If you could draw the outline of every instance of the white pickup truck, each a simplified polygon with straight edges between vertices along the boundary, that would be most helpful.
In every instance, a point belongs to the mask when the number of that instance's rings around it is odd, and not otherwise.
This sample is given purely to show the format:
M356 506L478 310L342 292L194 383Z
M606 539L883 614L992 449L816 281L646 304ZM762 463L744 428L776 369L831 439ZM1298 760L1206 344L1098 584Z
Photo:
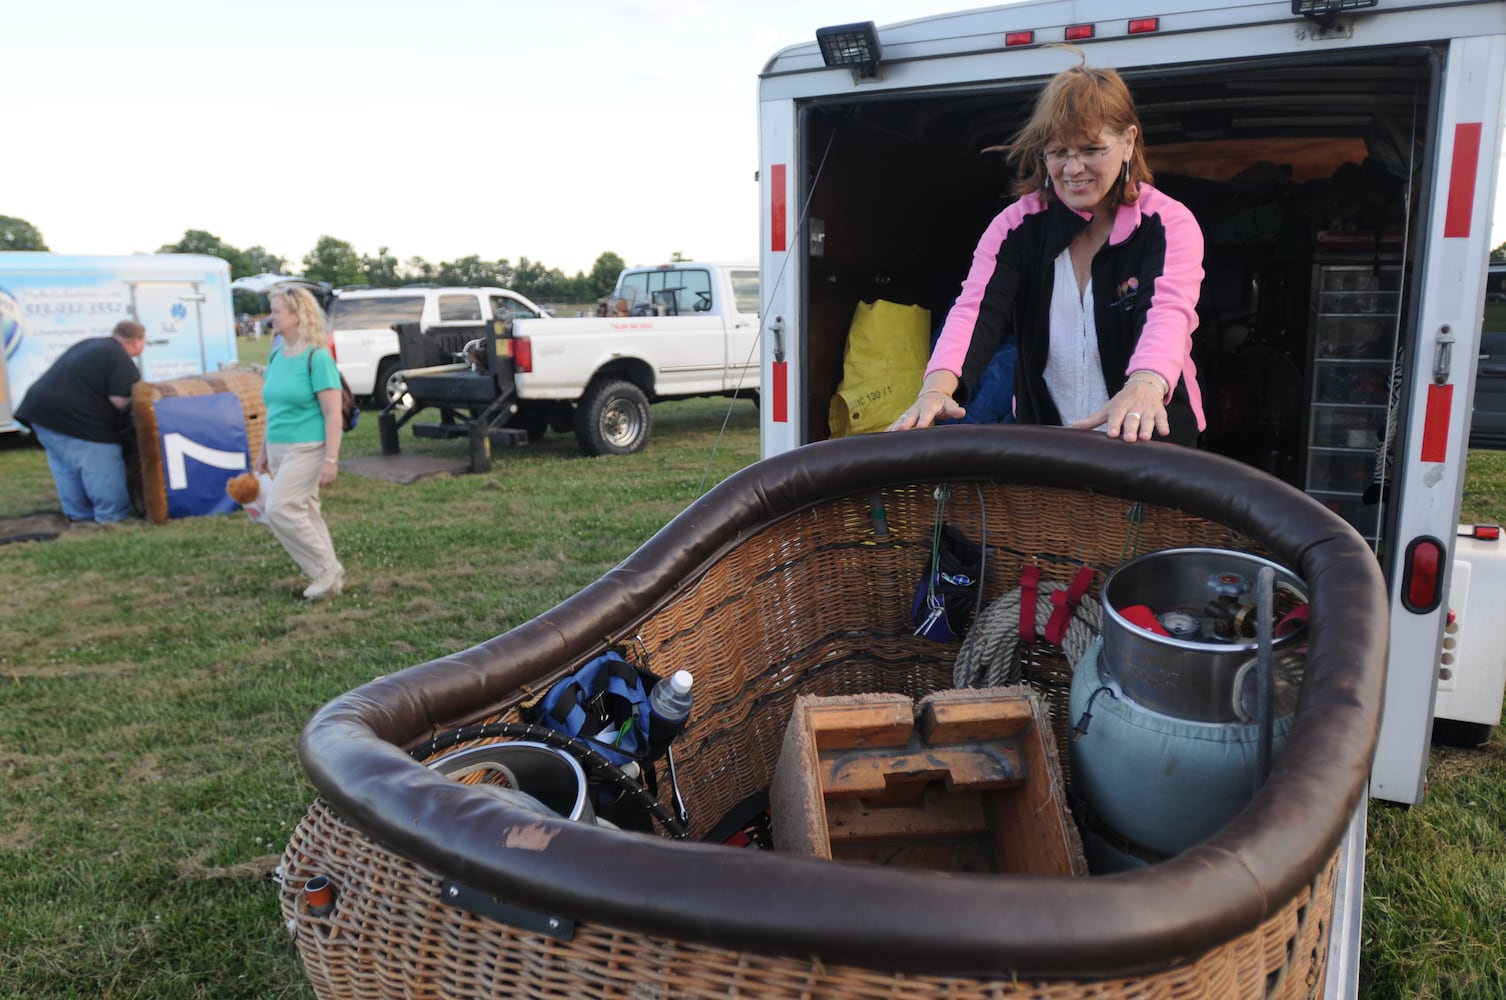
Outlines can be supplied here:
M328 309L337 366L356 397L370 397L379 406L395 400L404 405L406 389L402 376L398 338L393 326L400 323L417 323L425 334L440 333L446 329L465 328L503 318L547 317L547 313L529 299L508 289L488 287L435 287L416 285L385 289L353 289L337 291Z
M650 403L667 399L717 395L755 397L759 386L759 272L756 264L678 262L660 266L625 268L612 295L599 303L596 316L552 320L520 319L513 321L510 351L519 412L513 423L537 435L547 426L560 432L573 428L586 454L627 454L642 450L650 434Z

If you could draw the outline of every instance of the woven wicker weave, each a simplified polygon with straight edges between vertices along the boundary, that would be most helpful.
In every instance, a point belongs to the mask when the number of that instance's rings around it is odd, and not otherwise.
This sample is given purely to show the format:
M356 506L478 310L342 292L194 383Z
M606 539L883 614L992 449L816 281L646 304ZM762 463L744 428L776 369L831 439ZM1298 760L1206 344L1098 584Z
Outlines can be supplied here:
M859 1000L985 1000L1003 997L1054 1000L1129 998L1136 1000L1296 1000L1321 996L1335 868L1330 863L1310 888L1253 931L1175 970L1133 978L1101 981L1019 981L912 975L714 948L597 925L579 923L569 942L516 928L442 904L442 877L385 851L342 821L326 803L318 802L299 825L284 857L283 913L296 922L296 943L317 996L327 1000L388 997L482 998L544 1000L587 997L640 998L742 998L775 1000L841 997ZM327 919L312 919L299 908L296 888L318 873L344 887L337 906Z
M442 901L441 876L366 836L321 799L297 828L284 856L281 904L315 991L326 1000L377 997L868 997L1205 998L1303 998L1322 993L1337 853L1307 871L1306 885L1240 933L1200 953L1162 960L1143 956L1155 968L1123 976L940 975L876 969L805 955L686 941L573 914L574 934L567 941L474 915ZM696 710L675 746L681 788L697 839L748 796L768 787L795 697L885 691L916 697L949 685L957 646L917 638L908 611L929 550L935 481L887 486L803 508L740 537L610 639L646 651L648 665L662 676L682 666L696 671ZM1135 553L1191 545L1265 551L1257 539L1180 510L1063 487L955 484L946 519L986 545L985 602L1017 585L1023 563L1038 565L1043 580L1067 583L1084 563L1096 568L1095 597L1107 572ZM1071 665L1045 649L1027 650L1025 678L1050 698L1061 760L1067 762L1065 700ZM447 724L516 720L518 706L578 661ZM315 918L301 903L302 884L321 873L340 891L333 913ZM416 747L433 732L414 731L405 742ZM874 515L875 499L881 501L885 531Z

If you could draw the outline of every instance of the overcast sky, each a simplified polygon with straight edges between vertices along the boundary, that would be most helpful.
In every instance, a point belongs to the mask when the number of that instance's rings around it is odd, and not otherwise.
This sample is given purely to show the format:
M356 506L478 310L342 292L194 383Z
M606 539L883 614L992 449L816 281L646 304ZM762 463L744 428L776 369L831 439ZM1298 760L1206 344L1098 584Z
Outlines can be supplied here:
M58 253L146 252L179 240L186 229L205 229L240 249L259 244L296 264L325 233L372 255L384 244L400 259L529 258L573 275L610 250L631 264L661 262L677 251L697 259L757 259L757 76L765 62L782 47L813 40L816 27L869 19L884 24L975 5L962 0L369 0L365 3L187 0L15 2L4 13L6 83L0 90L0 214L26 218Z
M983 4L959 0L374 0L359 4L321 0L169 0L12 2L4 12L6 84L0 90L0 213L30 220L56 252L113 254L155 250L192 228L208 230L238 248L261 245L296 265L325 233L352 243L358 253L374 254L384 245L400 259L529 258L573 275L610 250L632 264L661 262L677 251L697 259L756 259L758 245L756 76L768 58L784 46L813 40L816 27L870 19L882 24Z

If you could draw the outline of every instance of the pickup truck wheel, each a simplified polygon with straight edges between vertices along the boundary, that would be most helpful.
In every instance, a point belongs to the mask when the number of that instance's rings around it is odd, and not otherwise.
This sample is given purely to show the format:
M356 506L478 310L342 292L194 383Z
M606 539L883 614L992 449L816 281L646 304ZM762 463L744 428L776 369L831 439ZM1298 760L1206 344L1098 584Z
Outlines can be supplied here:
M648 439L651 421L648 398L639 387L629 381L608 379L591 383L577 408L574 431L582 451L589 455L615 454L622 455L635 453L643 449Z
M390 358L383 361L379 367L375 382L374 401L380 406L384 407L393 400L398 400L398 407L405 410L411 408L413 403L412 397L408 394L406 382L400 374L400 359Z

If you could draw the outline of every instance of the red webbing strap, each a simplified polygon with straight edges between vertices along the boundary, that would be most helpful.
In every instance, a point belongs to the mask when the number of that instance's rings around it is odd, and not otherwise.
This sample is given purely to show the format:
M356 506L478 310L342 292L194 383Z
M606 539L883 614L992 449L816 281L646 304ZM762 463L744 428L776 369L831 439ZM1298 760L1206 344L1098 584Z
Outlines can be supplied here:
M1037 639L1036 627L1037 587L1040 576L1040 568L1034 564L1022 566L1021 577L1020 619L1019 635L1021 643L1034 643Z
M1084 565L1079 570L1070 586L1065 591L1059 590L1053 591L1051 597L1055 607L1046 626L1046 640L1053 645L1060 646L1073 612L1091 584L1095 574L1090 566Z
M1283 638L1300 630L1308 624L1310 606L1304 603L1296 606L1290 611L1274 626L1273 635L1277 638Z

